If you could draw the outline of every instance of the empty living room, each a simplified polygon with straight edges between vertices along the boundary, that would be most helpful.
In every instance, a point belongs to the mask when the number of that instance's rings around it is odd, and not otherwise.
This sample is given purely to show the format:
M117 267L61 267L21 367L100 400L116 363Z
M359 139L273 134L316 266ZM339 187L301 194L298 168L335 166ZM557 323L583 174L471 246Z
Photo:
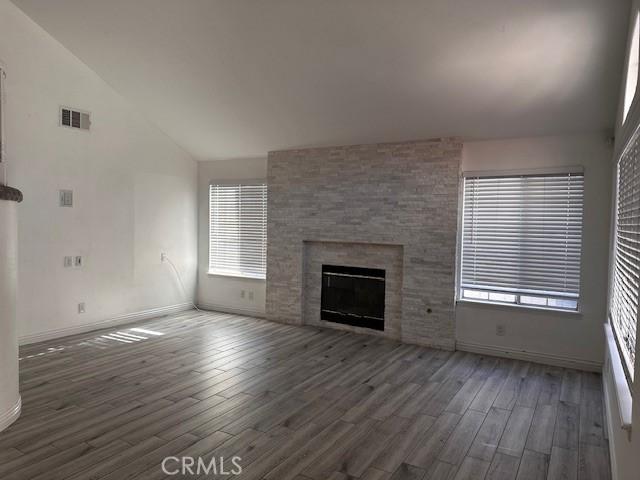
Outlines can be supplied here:
M638 332L640 289L640 0L0 0L0 480L139 480L640 480L640 365Z

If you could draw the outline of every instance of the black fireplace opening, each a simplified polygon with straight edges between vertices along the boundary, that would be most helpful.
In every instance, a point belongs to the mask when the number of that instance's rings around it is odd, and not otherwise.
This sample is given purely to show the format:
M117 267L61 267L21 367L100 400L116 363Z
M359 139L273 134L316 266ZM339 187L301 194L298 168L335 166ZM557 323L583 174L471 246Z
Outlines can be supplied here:
M322 265L321 313L321 319L327 321L384 331L385 290L385 270L379 269L346 266Z

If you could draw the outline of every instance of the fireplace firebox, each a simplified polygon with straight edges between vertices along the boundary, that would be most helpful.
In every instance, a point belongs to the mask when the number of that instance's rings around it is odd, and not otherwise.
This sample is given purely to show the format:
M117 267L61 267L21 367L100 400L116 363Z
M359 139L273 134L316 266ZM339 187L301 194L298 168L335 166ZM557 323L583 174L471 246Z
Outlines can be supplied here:
M385 270L379 269L330 265L322 265L321 314L321 320L384 331L385 291Z

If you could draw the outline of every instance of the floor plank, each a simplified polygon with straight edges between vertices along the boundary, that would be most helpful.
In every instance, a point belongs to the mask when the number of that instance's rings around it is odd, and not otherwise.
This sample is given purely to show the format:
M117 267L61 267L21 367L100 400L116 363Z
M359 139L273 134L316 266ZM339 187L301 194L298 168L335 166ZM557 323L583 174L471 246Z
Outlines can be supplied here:
M472 457L487 461L491 461L497 448L511 412L507 410L499 409L495 407L491 407L483 422L482 426L477 434L469 451L468 455Z
M422 480L426 473L423 469L403 463L398 468L394 474L392 475L391 480Z
M609 461L608 448L585 444L580 446L578 464L578 480L610 480L611 476L611 471Z
M486 416L480 412L469 410L464 415L448 439L439 456L440 460L450 464L457 465L461 464L465 457L469 448L481 426Z
M566 449L575 450L578 448L580 415L579 406L564 402L559 402L555 428L554 432L553 445Z
M547 474L549 462L549 455L529 450L525 450L521 460L520 465L516 479L519 480L544 480L547 478Z
M486 480L514 480L516 477L520 463L520 458L498 452L497 452L494 457L489 468L486 478Z
M536 408L530 429L527 437L526 448L537 452L549 455L551 451L553 436L557 414L557 406L552 404L548 405L539 404Z
M527 407L515 406L510 416L499 444L498 450L502 453L520 457L524 449L527 437L533 419L534 409Z
M483 480L490 466L489 462L470 457L466 457L453 480Z
M549 471L547 478L549 480L577 480L578 452L558 447L553 447L550 459Z

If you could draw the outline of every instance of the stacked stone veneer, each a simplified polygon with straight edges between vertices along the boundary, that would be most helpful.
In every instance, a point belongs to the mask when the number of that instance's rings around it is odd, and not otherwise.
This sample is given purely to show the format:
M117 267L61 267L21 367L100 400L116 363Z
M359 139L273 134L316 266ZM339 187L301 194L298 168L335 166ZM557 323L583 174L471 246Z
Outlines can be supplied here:
M453 138L424 141L306 149L270 152L268 160L268 232L266 313L268 319L293 324L318 324L317 285L313 284L316 269L323 256L340 256L336 249L341 243L345 245L344 257L359 244L371 245L369 257L364 249L345 265L385 268L385 264L395 265L394 257L401 255L402 263L393 268L394 275L401 273L395 284L400 293L400 305L388 309L389 323L385 335L407 342L453 349L455 344L454 329L455 269L459 173L462 144ZM387 251L390 257L381 264L365 264Z

